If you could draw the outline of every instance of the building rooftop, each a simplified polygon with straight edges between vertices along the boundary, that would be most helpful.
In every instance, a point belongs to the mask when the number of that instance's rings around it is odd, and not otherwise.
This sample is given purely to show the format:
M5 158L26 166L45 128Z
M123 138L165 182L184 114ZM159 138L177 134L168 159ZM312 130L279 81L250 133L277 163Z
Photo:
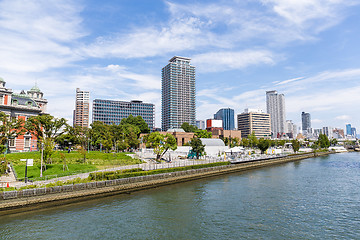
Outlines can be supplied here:
M205 146L225 146L224 142L220 139L206 138L200 138L200 139Z

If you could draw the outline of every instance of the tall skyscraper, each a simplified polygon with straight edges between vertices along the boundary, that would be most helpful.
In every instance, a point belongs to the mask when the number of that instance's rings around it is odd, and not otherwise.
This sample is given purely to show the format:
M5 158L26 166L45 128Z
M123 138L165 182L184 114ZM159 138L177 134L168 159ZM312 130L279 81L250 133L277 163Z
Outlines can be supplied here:
M310 113L308 113L302 112L301 116L302 120L302 129L303 133L309 129L310 127L311 129L311 117Z
M76 90L76 97L75 108L73 116L73 126L89 127L89 111L90 95L89 91L81 91L78 87Z
M256 137L259 138L266 138L270 137L271 133L271 119L270 114L266 113L259 109L245 109L244 113L240 114L237 115L238 126L238 130L242 131L241 132L241 136L242 138L246 138L253 132L254 132Z
M218 120L222 120L223 124L222 126L224 130L233 130L235 129L234 118L234 110L229 108L222 108L224 109L220 109L215 115L214 113L214 119Z
M352 127L351 130L351 136L356 137L356 128Z
M271 116L271 127L272 137L274 138L278 138L284 135L286 131L286 122L285 103L285 99L284 94L278 94L276 90L272 90L274 91L267 91L266 94L266 99L267 111Z
M128 117L131 115L134 117L141 116L148 125L150 129L150 131L154 131L155 113L155 108L154 104L148 103L143 103L142 101L134 100L129 102L123 101L104 100L98 99L93 100L93 121L100 121L106 124L116 124L116 125L120 124L121 120Z
M190 58L181 57L175 56L169 60L169 63L162 70L162 130L165 131L172 128L180 128L183 122L187 122L195 127L196 121L195 89L195 67L190 64Z
M351 124L346 124L346 135L352 135L351 128L352 128Z

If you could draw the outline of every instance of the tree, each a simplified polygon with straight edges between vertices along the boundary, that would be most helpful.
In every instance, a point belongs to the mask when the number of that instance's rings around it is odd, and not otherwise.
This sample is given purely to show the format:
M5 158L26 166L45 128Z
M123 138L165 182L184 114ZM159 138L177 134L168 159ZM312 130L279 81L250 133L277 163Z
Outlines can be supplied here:
M162 157L169 149L173 150L177 150L177 145L175 137L169 133L165 135L161 134L158 132L154 132L144 137L145 143L146 143L146 147L151 148L153 148L156 155L156 160L159 161Z
M101 151L104 149L106 151L110 151L113 146L113 135L112 135L110 130L110 126L105 124L104 123L99 121L96 121L91 124L91 130L90 134L91 142L92 146Z
M325 134L320 134L318 138L318 141L320 148L328 148L330 146L330 142L328 138Z
M145 121L141 116L138 116L134 117L130 114L127 118L123 118L120 123L120 125L130 124L136 126L140 129L140 133L150 133L150 129L148 125Z
M270 146L271 145L270 140L262 138L260 138L257 144L257 146L261 151L262 155Z
M114 124L109 126L110 132L111 133L114 144L114 145L117 149L124 150L131 148L135 149L138 148L140 142L138 136L140 134L140 130L138 126L126 123L125 124L117 125Z
M249 147L250 143L248 138L242 138L241 141L241 146L245 147Z
M249 145L252 147L253 147L257 146L258 140L256 136L255 137L255 132L253 131L248 137L249 141Z
M23 134L27 131L24 127L24 123L25 123L24 119L11 117L7 115L3 112L0 112L0 123L1 121L0 130L0 144L2 145L0 148L1 152L3 152L7 153L8 151L8 141L17 137Z
M207 131L208 130L203 130L200 129L196 130L194 135L198 138L210 138L212 137L212 133Z
M67 126L66 121L64 118L57 119L50 115L40 115L31 117L26 121L25 128L30 132L37 137L39 143L44 145L45 149L44 154L44 158L45 162L50 158L54 150L52 146L54 146L54 142L63 134L66 126Z
M199 138L195 137L193 138L192 138L190 142L190 146L192 147L192 151L196 154L196 159L200 159L198 158L205 153L205 146Z
M336 138L332 138L330 141L331 145L335 146L339 143L338 142Z
M295 139L291 140L291 142L293 150L295 153L299 151L300 147L300 143L299 140Z
M181 126L182 129L186 132L195 132L199 129L197 127L189 124L188 122L184 122Z
M279 140L278 142L278 146L284 147L284 146L286 142L286 140Z

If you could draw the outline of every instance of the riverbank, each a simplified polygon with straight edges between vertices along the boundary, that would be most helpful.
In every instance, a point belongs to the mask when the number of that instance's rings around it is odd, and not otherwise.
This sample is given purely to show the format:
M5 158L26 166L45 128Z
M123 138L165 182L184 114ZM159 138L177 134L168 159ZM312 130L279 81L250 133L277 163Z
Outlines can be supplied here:
M171 184L194 180L231 173L243 171L279 164L296 161L308 158L314 157L314 153L308 153L296 155L288 156L276 159L269 159L256 162L249 162L238 164L199 169L170 173L121 179L62 186L47 188L33 189L29 189L18 191L0 192L0 216L14 213L34 210L52 206L56 206L107 196L124 193L130 193L136 191L158 187ZM331 154L333 152L319 152L315 155L320 156Z

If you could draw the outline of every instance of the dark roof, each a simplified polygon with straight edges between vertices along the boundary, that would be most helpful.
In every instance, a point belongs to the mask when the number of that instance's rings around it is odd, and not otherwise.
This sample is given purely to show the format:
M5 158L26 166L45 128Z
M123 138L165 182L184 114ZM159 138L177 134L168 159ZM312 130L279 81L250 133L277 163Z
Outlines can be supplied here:
M19 106L20 105L24 106L28 106L30 105L32 107L38 107L37 103L34 100L27 96L17 95L13 94L12 96L12 100L17 100Z

